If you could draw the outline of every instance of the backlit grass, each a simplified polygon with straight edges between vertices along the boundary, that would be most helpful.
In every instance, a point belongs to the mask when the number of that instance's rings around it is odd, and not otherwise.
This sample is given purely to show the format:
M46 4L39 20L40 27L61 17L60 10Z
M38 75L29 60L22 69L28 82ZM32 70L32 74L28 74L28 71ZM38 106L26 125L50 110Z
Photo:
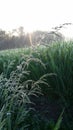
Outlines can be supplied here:
M29 110L27 106L31 106L25 104L31 104L30 95L38 95L42 92L45 96L47 95L50 100L58 100L61 105L61 109L63 110L64 108L63 118L64 116L64 122L65 124L63 128L67 130L71 130L72 129L72 125L73 119L72 120L73 112L72 113L73 106L73 57L73 42L64 42L62 43L55 43L45 46L41 46L33 48L18 49L3 51L0 52L0 104L1 116L2 116L1 120L1 124L2 130L6 129L7 130L19 130L25 130L36 130L36 126L32 125L31 129L30 129L31 123L27 124L27 117L29 117ZM39 118L37 116L37 123L39 127L37 127L38 130L42 130L42 126L40 126L41 122L39 122ZM56 130L60 128L55 128L56 125L53 125L50 129L54 130ZM49 129L48 125L44 122L46 126L43 127L47 130ZM14 120L16 121L14 123L13 119ZM60 125L59 121L57 124L59 123L59 125ZM34 120L33 123L35 123ZM7 112L7 117L6 115ZM32 123L32 118L31 121Z

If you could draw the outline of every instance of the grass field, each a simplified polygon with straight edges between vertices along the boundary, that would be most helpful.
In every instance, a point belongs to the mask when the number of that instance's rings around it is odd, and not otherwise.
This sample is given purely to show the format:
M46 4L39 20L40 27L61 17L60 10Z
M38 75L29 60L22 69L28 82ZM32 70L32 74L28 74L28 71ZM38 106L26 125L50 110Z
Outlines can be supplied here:
M65 42L61 43L55 43L45 46L41 46L33 48L16 49L3 51L0 51L0 130L72 130L73 128L73 42ZM43 117L43 112L48 113L48 118L47 116ZM56 116L52 116L52 112ZM50 112L51 114L49 114L49 110ZM57 111L54 110L57 109Z

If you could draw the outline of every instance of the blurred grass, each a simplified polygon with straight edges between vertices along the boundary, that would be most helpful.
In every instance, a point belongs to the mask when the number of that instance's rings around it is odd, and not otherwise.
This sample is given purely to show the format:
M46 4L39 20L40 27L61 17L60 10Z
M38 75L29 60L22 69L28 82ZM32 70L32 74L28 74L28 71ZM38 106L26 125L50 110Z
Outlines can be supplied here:
M72 122L73 120L72 115L73 117L73 111L72 113L73 107L73 42L64 42L60 43L55 43L45 46L40 46L33 48L19 49L15 49L4 51L0 51L0 74L4 73L3 74L5 78L7 78L8 81L12 73L16 71L17 68L17 66L21 75L20 83L22 83L27 80L31 80L36 81L40 79L40 77L41 77L46 74L50 74L45 78L46 83L51 87L49 87L45 84L40 84L42 91L45 95L47 95L55 100L59 100L59 101L61 104L62 109L65 108L65 113L64 115L66 123L68 129L70 129L70 122ZM25 69L29 74L28 73L26 77L24 73Z

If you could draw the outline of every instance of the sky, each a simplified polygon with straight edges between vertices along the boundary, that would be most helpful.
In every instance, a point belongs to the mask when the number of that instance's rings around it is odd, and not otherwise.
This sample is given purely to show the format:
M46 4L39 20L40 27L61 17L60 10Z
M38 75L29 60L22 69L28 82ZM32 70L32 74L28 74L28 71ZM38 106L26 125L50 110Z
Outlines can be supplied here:
M27 32L32 32L38 30L48 31L53 27L58 26L64 23L73 23L73 0L0 0L0 28L8 31L19 27L22 26L24 27L24 31ZM72 37L73 35L73 25L71 26L70 24L70 26L63 29L62 32L68 37Z

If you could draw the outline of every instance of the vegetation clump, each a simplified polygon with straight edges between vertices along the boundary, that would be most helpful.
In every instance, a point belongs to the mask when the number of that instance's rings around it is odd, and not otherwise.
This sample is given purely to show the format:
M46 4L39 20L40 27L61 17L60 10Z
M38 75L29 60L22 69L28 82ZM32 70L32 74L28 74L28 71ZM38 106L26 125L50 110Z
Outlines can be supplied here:
M0 129L3 130L63 130L72 130L73 124L72 126L73 118L73 106L73 75L73 42L63 42L59 43L55 43L44 46L40 46L33 48L18 49L3 51L0 52ZM52 109L52 103L54 107L55 120L54 117L52 120L52 114L53 112L51 108L51 116L49 113L51 107ZM43 116L42 115L43 110L47 113L47 108L48 110L48 118ZM55 112L56 105L58 105L60 109L58 109L59 112L57 116ZM45 99L45 104L43 104L43 100L40 98L44 97ZM41 114L38 110L39 105L41 110ZM46 99L49 103L46 107ZM37 103L36 99L38 99L39 100L39 104ZM40 99L42 101L40 105ZM41 108L42 106L44 108L42 109ZM57 103L59 104L55 104L55 102ZM37 106L35 105L38 104Z

